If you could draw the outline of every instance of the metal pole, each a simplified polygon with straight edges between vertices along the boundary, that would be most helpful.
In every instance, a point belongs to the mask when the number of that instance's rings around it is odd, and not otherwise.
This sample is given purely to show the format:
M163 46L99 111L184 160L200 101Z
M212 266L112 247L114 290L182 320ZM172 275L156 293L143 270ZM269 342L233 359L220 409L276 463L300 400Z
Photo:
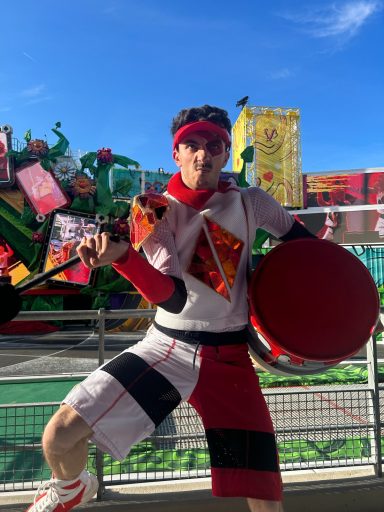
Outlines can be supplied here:
M104 365L105 353L105 308L98 309L98 336L99 340L98 347L98 358L99 366ZM101 500L104 492L103 473L103 452L98 448L96 448L96 469L97 477L99 484L97 495L97 499Z
M96 448L95 462L96 464L96 472L99 485L97 493L97 500L101 500L105 490L103 480L103 453L100 449Z
M377 349L377 342L376 338L377 334L374 334L371 338L367 345L367 357L368 379L368 386L372 393L372 410L374 426L374 442L376 449L376 476L380 478L382 477L382 461L381 438L380 400L378 376Z
M106 309L102 308L98 310L98 331L99 345L98 347L99 365L100 367L103 363L104 365L105 351L105 310Z

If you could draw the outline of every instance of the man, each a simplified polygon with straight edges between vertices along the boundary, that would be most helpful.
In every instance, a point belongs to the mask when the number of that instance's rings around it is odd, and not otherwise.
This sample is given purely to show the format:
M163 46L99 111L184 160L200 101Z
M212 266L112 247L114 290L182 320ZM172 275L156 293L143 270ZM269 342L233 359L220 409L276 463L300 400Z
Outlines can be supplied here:
M117 271L130 280L143 296L158 306L155 320L143 341L127 350L94 372L65 398L64 403L48 424L43 436L44 455L55 477L39 492L29 512L65 512L93 497L97 489L96 478L85 471L88 440L92 439L99 447L119 460L126 457L132 445L147 437L182 400L190 402L202 417L210 452L213 494L217 496L239 496L247 498L251 512L282 512L282 494L277 451L272 422L248 353L246 331L248 322L247 275L252 244L258 226L284 240L311 235L272 198L259 188L240 189L229 182L219 181L220 173L229 158L231 124L224 110L206 105L201 107L182 110L172 121L173 157L180 171L171 178L166 195L167 205L165 213L155 226L153 233L139 241L135 237L141 231L137 218L133 218L132 234L137 248L142 243L147 259L142 258L126 241L115 242L105 233L84 240L77 251L85 265L90 268L112 264ZM154 196L143 195L137 199L145 212Z

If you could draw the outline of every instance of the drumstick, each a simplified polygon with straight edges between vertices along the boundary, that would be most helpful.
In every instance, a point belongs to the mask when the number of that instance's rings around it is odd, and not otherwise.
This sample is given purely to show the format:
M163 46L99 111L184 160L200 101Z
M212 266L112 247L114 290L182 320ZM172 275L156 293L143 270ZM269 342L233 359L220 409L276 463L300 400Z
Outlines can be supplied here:
M0 303L1 307L0 312L0 325L13 319L19 312L21 308L21 300L20 295L33 288L43 283L52 277L65 270L81 262L80 256L76 255L66 261L51 269L43 273L37 275L33 278L25 283L15 288L10 282L0 282ZM117 243L121 240L118 235L111 235L110 240Z

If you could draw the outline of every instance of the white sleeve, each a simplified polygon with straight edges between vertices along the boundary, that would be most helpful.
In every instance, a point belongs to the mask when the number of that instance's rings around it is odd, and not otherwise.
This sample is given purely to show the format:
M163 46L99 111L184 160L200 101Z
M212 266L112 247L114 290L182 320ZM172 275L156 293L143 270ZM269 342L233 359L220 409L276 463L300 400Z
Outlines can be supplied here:
M261 228L278 238L288 233L294 223L294 217L284 208L270 195L259 187L251 187L247 189L251 202L255 218L256 227Z
M182 278L181 268L179 262L178 256L173 234L166 218L163 218L160 223L156 226L154 233L145 241L142 247L149 263L158 270L165 274L180 278Z

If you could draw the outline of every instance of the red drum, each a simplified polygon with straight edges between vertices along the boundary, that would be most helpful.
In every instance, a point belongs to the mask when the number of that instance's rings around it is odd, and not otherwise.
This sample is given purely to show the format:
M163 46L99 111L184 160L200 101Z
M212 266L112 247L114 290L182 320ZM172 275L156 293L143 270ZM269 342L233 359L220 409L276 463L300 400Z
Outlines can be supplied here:
M380 309L378 291L371 274L359 259L341 246L329 241L309 238L304 238L281 243L262 258L252 275L248 291L248 297L253 335L250 344L250 352L261 366L274 373L283 374L304 374L320 372L348 358L362 349L373 333L379 318ZM265 340L261 340L258 334Z

